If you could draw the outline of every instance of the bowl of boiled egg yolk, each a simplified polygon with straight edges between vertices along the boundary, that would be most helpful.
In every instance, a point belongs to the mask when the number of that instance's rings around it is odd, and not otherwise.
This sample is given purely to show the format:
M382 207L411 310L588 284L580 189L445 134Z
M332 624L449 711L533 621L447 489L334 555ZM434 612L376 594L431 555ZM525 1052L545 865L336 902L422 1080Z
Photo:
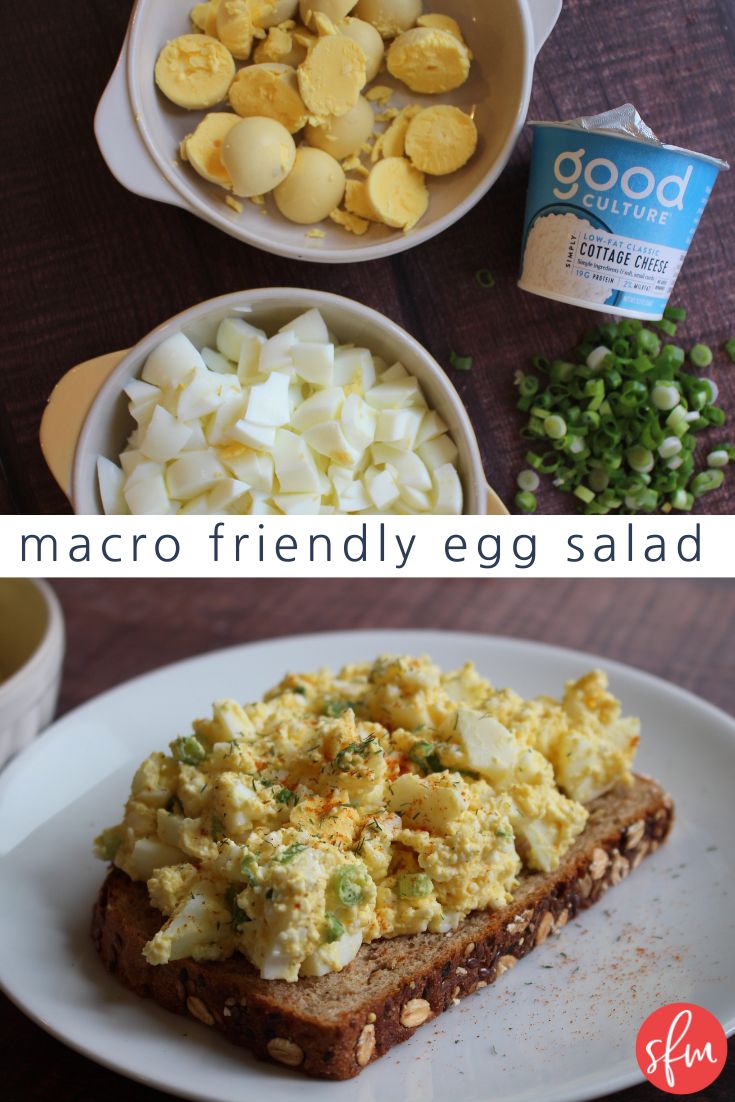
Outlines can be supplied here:
M448 227L476 204L505 166L526 115L536 46L526 0L492 0L492 4L462 0L209 0L196 4L139 0L127 45L128 90L136 125L127 166L115 158L126 185L136 190L134 143L156 163L172 202L185 206L235 237L278 255L327 262L348 262L385 256L421 243ZM99 132L100 147L119 145L120 135Z
M234 293L199 304L159 326L128 352L96 394L76 442L71 489L72 504L77 514L230 515L356 514L482 514L505 511L487 486L477 441L463 403L439 365L419 343L389 319L352 299L304 289L271 288Z

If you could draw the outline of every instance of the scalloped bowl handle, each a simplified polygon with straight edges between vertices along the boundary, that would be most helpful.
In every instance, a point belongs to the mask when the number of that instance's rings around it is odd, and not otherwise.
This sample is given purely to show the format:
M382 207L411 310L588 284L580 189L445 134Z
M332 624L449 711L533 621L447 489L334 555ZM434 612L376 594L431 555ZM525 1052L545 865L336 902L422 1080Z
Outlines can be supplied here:
M488 485L486 486L487 496L487 510L486 515L509 515L509 511L495 491Z
M40 446L46 462L55 480L65 495L71 500L72 471L77 444L82 427L93 402L102 385L128 351L124 350L106 354L84 362L70 369L57 383L48 401L40 426Z
M535 53L537 56L554 27L560 15L562 8L562 0L527 0L533 27Z
M126 79L127 37L117 63L100 101L94 118L94 133L102 156L112 174L123 187L137 195L187 209L182 200L162 176L151 159L139 134L137 123L130 104Z

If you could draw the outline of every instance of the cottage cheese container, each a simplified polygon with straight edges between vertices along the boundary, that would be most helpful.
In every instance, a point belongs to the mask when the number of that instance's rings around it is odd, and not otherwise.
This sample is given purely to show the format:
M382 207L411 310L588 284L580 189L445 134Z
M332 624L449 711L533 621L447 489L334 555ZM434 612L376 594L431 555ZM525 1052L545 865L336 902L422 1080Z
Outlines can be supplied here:
M535 127L519 286L529 292L601 312L653 320L661 318L719 170L730 167L723 161L660 142L629 103L603 114L561 123L531 123Z

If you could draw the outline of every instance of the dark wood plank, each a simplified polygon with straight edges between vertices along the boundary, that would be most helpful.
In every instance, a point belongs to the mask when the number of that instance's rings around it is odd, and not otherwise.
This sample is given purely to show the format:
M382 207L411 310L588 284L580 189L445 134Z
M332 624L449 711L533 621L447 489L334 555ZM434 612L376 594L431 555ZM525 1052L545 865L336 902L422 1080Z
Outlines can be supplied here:
M413 331L444 365L452 349L476 357L471 374L449 371L470 411L490 479L509 502L523 458L512 380L537 351L560 355L570 348L595 315L520 292L515 288L530 141L526 131L507 171L486 198L462 222L434 241L392 260L347 267L297 264L250 249L182 211L128 195L110 176L95 146L91 118L121 45L131 0L77 0L73 5L36 0L32 19L7 20L0 141L3 149L5 231L2 238L4 360L0 380L0 446L19 509L29 512L60 512L69 508L47 472L37 444L38 426L48 392L69 366L86 358L134 342L156 324L197 301L238 288L294 283L350 295L378 308ZM591 0L566 0L561 20L539 59L530 116L553 119L594 112L632 98L651 125L667 140L733 159L735 51L731 0L659 0L606 4ZM684 337L720 345L735 324L733 174L719 180L677 287L676 299L691 309ZM731 512L735 501L734 479L698 506L708 511ZM735 371L724 366L716 371L725 407L734 408ZM568 511L569 500L546 490L540 504L545 511ZM492 268L497 286L482 292L473 278L479 267Z
M735 620L735 583L724 581L701 582L492 580L479 581L375 581L328 580L304 582L78 581L56 583L67 619L69 645L60 709L68 710L120 681L189 655L240 642L306 631L366 627L439 628L511 635L565 645L626 662L676 682L735 713L735 682L732 677L732 625ZM5 1050L15 1055L4 1067L5 1096L15 1102L77 1102L104 1097L111 1102L163 1102L166 1096L105 1071L53 1040L0 996L0 1022ZM728 1102L735 1091L735 1045L731 1042L729 1068L701 1098L711 1102ZM659 1102L660 1093L647 1084L616 1095L607 1102Z

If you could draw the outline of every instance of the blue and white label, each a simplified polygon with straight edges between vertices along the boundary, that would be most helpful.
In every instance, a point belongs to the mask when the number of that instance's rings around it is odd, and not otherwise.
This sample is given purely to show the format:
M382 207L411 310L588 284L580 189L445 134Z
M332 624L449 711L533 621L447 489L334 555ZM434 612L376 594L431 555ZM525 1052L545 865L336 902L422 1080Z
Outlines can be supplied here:
M679 150L606 132L543 124L536 127L525 226L522 271L519 286L533 292L607 312L657 319L661 317L719 170L716 162Z

